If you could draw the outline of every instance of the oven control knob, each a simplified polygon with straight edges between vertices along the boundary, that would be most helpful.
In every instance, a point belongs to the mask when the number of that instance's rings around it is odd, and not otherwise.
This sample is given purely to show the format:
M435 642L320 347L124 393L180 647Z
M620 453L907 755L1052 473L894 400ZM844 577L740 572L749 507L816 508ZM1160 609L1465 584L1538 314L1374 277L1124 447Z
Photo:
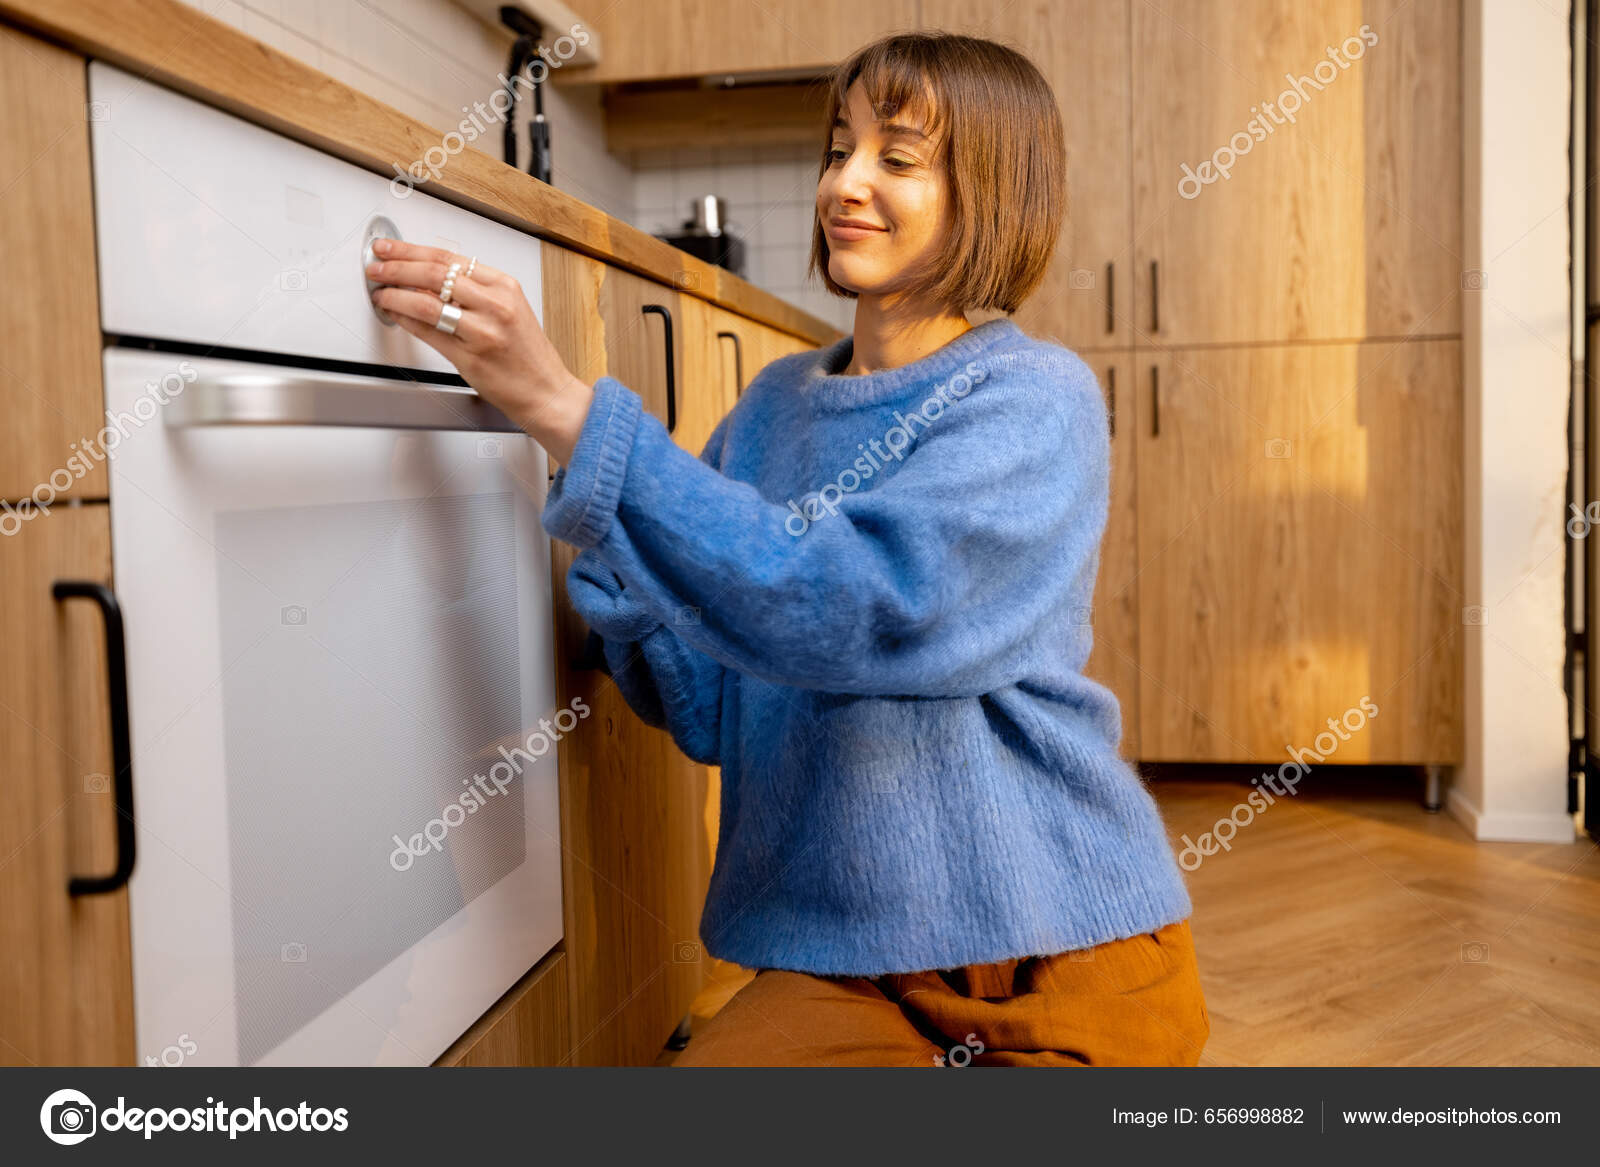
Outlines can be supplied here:
M380 238L404 239L397 227L387 216L378 215L373 217L365 227L362 251L362 273L365 281L370 303L372 294L379 288L385 285L366 277L366 267L374 261L373 242ZM386 326L394 327L396 323L393 317L373 302L373 311L381 322Z

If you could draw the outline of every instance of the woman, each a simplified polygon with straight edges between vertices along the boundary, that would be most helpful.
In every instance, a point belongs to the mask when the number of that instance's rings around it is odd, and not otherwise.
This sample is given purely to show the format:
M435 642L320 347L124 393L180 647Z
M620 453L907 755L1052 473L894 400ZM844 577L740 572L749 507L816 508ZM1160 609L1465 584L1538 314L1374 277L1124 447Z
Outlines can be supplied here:
M568 576L573 604L602 638L615 682L643 720L667 728L690 758L723 768L720 839L701 929L709 953L761 971L692 1042L680 1065L976 1065L1195 1064L1209 1031L1187 927L1191 906L1152 798L1118 753L1121 711L1112 693L1080 673L1092 647L1088 615L1108 505L1109 423L1094 374L1071 351L1026 337L1007 317L970 326L968 310L1014 311L1047 269L1063 214L1065 154L1059 114L1047 83L1024 56L992 42L938 33L893 36L863 48L835 73L828 102L829 135L817 190L812 265L832 292L857 300L853 334L829 347L776 360L755 378L697 459L678 449L632 391L608 376L586 386L564 368L513 281L482 264L452 279L452 312L435 292L460 256L393 241L372 275L392 287L375 298L561 461L543 516L548 532L582 549Z

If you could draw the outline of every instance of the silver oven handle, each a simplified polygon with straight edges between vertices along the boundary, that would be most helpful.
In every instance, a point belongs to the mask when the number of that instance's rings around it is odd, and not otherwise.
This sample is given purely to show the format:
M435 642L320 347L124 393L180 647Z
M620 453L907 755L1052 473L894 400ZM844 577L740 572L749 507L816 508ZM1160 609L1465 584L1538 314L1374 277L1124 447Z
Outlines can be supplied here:
M515 433L521 428L473 391L416 383L394 384L296 372L282 375L264 372L202 374L163 407L165 425L177 427L212 426L335 426L396 429L458 430Z

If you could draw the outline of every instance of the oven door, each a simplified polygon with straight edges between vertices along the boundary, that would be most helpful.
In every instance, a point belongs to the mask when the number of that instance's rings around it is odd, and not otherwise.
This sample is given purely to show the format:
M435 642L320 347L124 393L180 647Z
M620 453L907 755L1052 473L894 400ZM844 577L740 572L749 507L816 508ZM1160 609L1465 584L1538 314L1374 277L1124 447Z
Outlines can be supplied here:
M148 1064L427 1065L562 938L556 743L579 715L555 706L549 544L539 520L548 479L544 451L469 390L169 354L108 349L105 356L114 576L125 613L138 858L130 886L138 1056Z

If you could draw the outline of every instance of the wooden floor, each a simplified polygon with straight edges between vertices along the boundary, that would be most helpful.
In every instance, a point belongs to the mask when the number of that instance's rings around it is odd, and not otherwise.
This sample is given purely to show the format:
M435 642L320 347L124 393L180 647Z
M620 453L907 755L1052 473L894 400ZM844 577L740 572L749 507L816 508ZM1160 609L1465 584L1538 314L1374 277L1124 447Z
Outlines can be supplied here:
M1214 854L1187 876L1195 908L1192 927L1213 1030L1202 1065L1600 1065L1600 847L1587 839L1568 845L1475 843L1455 820L1420 809L1421 782L1408 771L1328 767L1239 829L1228 852ZM1210 829L1243 800L1260 768L1145 767L1176 847ZM694 1008L699 1023L713 1014L751 977L745 970L715 962Z

